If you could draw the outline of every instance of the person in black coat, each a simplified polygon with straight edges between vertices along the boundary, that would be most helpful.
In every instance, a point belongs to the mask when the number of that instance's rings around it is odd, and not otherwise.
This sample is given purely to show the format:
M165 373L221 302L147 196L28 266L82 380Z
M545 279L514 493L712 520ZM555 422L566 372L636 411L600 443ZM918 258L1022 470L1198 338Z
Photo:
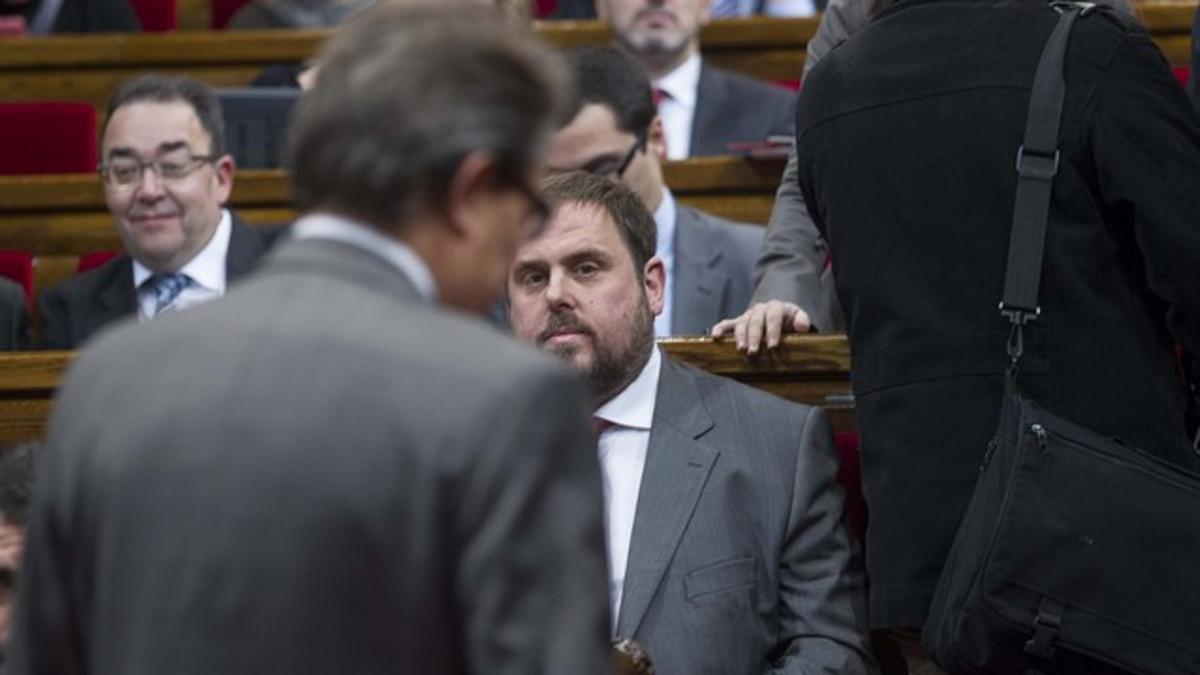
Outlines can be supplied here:
M871 621L877 629L921 626L951 542L969 498L985 447L996 428L1009 325L999 312L1016 182L1014 159L1022 139L1035 66L1058 15L1041 0L900 0L827 56L806 79L797 117L798 182L815 222L829 242L836 285L847 323L870 524L867 539ZM1069 42L1060 168L1055 180L1042 277L1041 317L1028 328L1020 378L1026 391L1048 410L1105 435L1118 437L1185 468L1200 466L1188 434L1189 391L1180 375L1176 344L1193 354L1200 343L1200 124L1157 46L1140 24L1102 9L1080 19Z

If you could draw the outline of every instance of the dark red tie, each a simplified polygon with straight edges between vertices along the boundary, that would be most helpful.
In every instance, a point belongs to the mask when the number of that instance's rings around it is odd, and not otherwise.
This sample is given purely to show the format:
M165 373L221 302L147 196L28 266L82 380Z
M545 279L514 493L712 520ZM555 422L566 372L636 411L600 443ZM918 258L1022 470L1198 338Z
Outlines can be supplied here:
M653 88L652 93L652 100L657 108L663 100L672 98L668 92L659 88Z
M592 422L596 437L598 438L602 435L604 431L616 426L614 422L598 417L593 417Z

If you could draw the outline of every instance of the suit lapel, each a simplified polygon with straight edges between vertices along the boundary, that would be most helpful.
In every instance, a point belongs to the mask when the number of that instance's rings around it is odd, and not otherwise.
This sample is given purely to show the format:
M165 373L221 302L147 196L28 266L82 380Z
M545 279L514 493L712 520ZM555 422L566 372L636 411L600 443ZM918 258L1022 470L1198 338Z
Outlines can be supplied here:
M727 120L722 120L721 103L726 99L725 82L708 68L706 63L702 61L699 79L697 85L697 95L690 139L690 155L725 154L725 148L710 148L708 143L709 139L721 137L720 129Z
M710 326L722 319L722 298L729 276L717 266L722 254L719 246L711 241L712 233L692 210L681 205L677 208L677 222L675 232L675 271L672 316L673 333L681 334L680 327L692 324Z
M651 433L636 511L617 627L617 636L636 637L637 630L659 586L692 515L711 469L719 453L698 441L713 425L693 380L685 370L664 357Z
M83 337L89 336L101 327L118 320L137 314L138 309L136 290L133 283L132 260L127 254L122 254L108 264L114 265L115 269L109 281L96 295L96 302L93 310L89 313Z
M226 257L226 281L234 281L254 268L259 259L266 250L266 246L261 235L246 224L236 214L231 211L231 235Z

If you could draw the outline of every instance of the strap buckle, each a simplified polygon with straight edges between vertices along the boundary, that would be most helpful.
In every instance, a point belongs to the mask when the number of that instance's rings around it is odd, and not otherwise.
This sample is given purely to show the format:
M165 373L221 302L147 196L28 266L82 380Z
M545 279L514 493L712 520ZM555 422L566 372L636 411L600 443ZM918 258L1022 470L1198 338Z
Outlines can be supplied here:
M1039 605L1038 612L1033 622L1034 634L1024 645L1024 653L1045 659L1053 659L1056 650L1053 644L1060 631L1062 620L1063 604L1049 598L1043 598Z
M1060 166L1061 152L1057 149L1051 154L1033 150L1028 150L1022 145L1018 148L1015 165L1018 175L1023 178L1050 182L1057 174Z
M1023 328L1027 322L1037 319L1040 315L1041 311L1040 307L1036 307L1031 310L1009 306L1002 301L999 306L1000 312L1009 319L1011 326L1010 334L1007 342L1006 349L1010 359L1010 368L1015 372L1016 365L1023 354L1024 349L1023 334Z
M1081 17L1088 15L1098 7L1097 3L1080 1L1064 0L1059 0L1049 3L1051 7L1061 15L1067 9L1075 8L1079 9Z

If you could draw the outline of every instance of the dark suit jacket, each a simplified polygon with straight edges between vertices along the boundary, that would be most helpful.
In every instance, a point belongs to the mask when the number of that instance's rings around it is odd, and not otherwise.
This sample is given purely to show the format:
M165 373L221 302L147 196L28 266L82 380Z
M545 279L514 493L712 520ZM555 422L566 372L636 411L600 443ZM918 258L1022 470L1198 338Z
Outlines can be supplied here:
M749 300L753 287L753 268L763 242L763 228L729 221L676 203L675 256L673 277L672 332L676 335L707 334L712 325L724 317L740 312Z
M632 536L616 635L633 639L648 651L660 675L775 675L809 673L856 675L874 670L867 642L864 577L843 517L843 493L836 479L838 462L830 426L822 410L797 405L734 382L664 359Z
M5 278L0 278L0 351L21 350L29 348L29 317L26 294L22 286Z
M10 647L12 673L116 675L408 674L412 675L606 673L609 623L599 471L583 388L550 357L502 336L482 322L446 312L422 300L401 272L372 253L335 242L302 240L284 244L262 269L219 300L140 326L126 325L100 336L71 369L55 406L30 521L18 614Z
M39 315L42 329L40 345L44 349L76 349L102 328L118 320L137 315L137 294L133 284L132 258L126 254L121 254L99 267L73 277L42 293L39 299ZM280 229L251 228L232 212L232 229L226 263L227 281L232 282L252 270L260 258L280 234Z
M733 142L762 141L769 135L791 135L794 127L795 96L793 92L739 74L702 63L691 135L690 156L728 155L727 144Z
M1022 140L1034 70L1058 14L1039 0L902 0L830 53L807 77L797 122L799 183L816 223L828 239L853 356L852 376L864 458L864 483L871 521L867 544L873 622L878 626L919 626L997 421L1008 326L999 312L1016 180L1014 156ZM1200 199L1200 123L1158 48L1141 26L1100 10L1078 21L1070 41L1059 172L1055 180L1041 284L1042 317L1029 330L1021 371L1027 392L1048 409L1107 436L1117 436L1186 468L1198 465L1185 431L1186 394L1172 345L1200 346Z

